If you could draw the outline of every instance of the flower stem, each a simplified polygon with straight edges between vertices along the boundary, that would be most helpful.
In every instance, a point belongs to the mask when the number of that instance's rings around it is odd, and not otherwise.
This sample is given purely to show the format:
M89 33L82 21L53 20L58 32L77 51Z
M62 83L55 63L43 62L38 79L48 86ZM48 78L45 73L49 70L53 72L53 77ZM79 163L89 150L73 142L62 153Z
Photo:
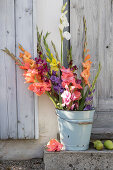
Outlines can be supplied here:
M63 40L61 36L61 67L63 64Z

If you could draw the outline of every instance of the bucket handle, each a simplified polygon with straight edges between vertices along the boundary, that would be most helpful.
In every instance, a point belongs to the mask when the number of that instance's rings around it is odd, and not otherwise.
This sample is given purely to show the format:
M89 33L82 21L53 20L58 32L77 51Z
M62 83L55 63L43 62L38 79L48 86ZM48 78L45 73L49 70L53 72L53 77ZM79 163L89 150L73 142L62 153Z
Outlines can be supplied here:
M85 122L81 121L83 122L78 122L74 120L67 120L63 118L58 115L59 114L55 114L59 117L60 117L60 119L64 120L65 121L70 122L75 124L84 125L93 124L93 122L88 121L86 122Z

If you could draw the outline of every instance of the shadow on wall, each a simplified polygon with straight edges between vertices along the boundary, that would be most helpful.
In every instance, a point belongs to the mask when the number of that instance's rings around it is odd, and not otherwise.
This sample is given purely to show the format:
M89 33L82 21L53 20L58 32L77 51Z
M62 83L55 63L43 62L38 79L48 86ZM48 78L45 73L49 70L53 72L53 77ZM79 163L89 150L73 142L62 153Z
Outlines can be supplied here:
M48 142L51 138L56 138L57 136L58 128L57 121L57 117L55 112L55 108L52 102L47 95L43 95L39 97L39 103L38 101L39 107L39 141L42 143Z

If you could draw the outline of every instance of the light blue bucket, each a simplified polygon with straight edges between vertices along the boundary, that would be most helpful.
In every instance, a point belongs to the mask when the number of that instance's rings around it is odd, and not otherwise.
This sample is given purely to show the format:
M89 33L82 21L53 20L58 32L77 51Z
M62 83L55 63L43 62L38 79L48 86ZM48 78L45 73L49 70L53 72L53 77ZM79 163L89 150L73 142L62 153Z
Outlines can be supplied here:
M89 144L90 140L92 126L93 120L93 118L95 110L85 111L71 111L57 110L56 108L56 113L58 118L58 122L60 135L60 140L64 147L64 150L72 150L70 151L79 150L87 150L89 148Z

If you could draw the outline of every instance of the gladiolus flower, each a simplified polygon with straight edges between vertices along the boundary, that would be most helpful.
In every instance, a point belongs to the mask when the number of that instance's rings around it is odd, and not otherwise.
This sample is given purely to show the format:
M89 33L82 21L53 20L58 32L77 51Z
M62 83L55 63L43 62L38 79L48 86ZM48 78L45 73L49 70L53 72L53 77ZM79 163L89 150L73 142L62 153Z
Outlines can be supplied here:
M71 107L71 110L73 110L75 106L75 105L74 103Z
M30 64L28 63L24 63L24 65L23 66L19 66L20 68L26 70L30 69Z
M73 87L74 85L75 89L82 89L82 86L81 85L76 83L75 81L75 77L73 73L70 69L71 68L66 69L65 67L62 67L61 72L62 70L62 77L61 75L62 81L62 85L65 89L66 84L68 87L71 83Z
M21 60L23 60L24 64L29 63L29 67L32 69L33 68L35 68L35 61L33 59L29 59L32 57L30 53L24 50L22 46L19 46L19 48L25 53L20 53L19 57L23 59ZM24 67L19 67L22 69L24 69Z
M38 81L41 82L41 76L37 73L39 72L34 69L32 69L34 70L30 69L22 75L26 76L25 77L26 82L24 83L33 83Z
M68 32L66 30L63 34L63 36L66 40L70 40L71 36L72 35Z
M90 86L89 80L88 80L90 76L90 72L91 64L92 62L89 60L84 63L82 63L84 69L82 73L81 74L82 79L83 78L86 85Z
M63 103L62 106L66 106L64 105L68 106L69 106L69 105L71 101L71 93L69 91L65 90L62 94L61 96L62 98Z
M84 68L89 70L91 67L91 63L93 63L89 60L84 63L82 63L82 64Z
M46 82L48 83L44 82L43 82L41 83L34 83L29 86L28 89L32 91L38 95L38 96L42 96L40 95L45 94L46 91L50 91L51 89L51 83L49 82L50 83Z
M65 89L66 84L68 87L69 84L74 82L75 80L74 75L70 69L71 68L66 69L65 67L62 67L61 71L62 73L62 77L61 75L62 81L62 85Z
M51 139L48 143L46 147L47 147L47 151L61 151L61 150L63 146L62 144L55 139Z
M85 69L81 74L82 79L83 78L86 85L88 84L89 87L90 85L89 80L88 80L90 76L90 73L88 69Z
M58 65L59 64L61 63L58 61L53 57L52 56L52 60L50 64L51 70L51 74L53 70L54 71L58 71L59 70Z
M81 97L81 93L78 91L74 91L76 92L73 92L71 96L71 100L74 101L79 100Z

